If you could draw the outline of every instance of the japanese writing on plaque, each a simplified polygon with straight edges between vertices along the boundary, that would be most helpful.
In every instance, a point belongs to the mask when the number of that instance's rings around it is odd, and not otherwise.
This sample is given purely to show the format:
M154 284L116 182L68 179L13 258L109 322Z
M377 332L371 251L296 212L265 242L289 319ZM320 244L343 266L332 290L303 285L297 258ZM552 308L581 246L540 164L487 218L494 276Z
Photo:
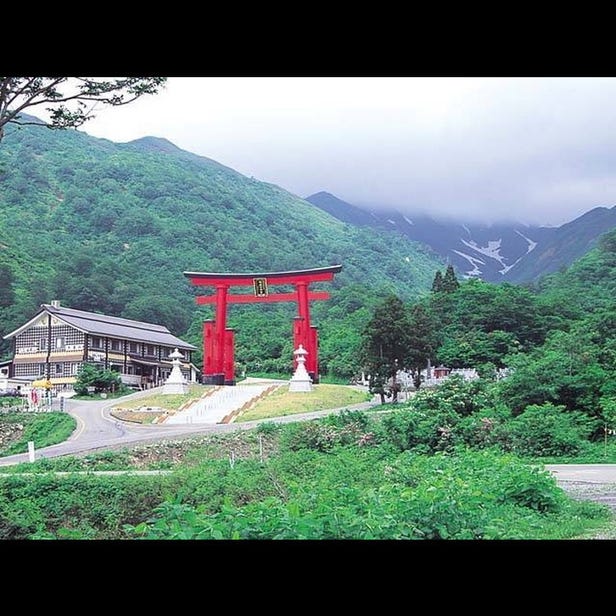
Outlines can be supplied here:
M253 278L254 291L255 297L268 297L268 293L267 278Z

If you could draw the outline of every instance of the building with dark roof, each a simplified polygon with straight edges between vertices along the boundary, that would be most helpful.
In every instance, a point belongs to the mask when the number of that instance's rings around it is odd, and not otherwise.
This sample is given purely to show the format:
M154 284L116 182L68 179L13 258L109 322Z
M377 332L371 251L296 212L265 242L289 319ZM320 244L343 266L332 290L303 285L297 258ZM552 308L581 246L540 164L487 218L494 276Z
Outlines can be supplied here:
M10 377L34 381L48 379L55 390L71 389L81 366L86 362L119 372L124 383L132 387L145 388L160 384L167 378L173 366L168 357L177 348L185 356L180 369L188 381L197 381L198 369L191 363L191 354L196 347L176 337L164 326L62 307L57 300L49 304L43 304L40 311L26 323L3 338L13 340L13 359L9 369Z

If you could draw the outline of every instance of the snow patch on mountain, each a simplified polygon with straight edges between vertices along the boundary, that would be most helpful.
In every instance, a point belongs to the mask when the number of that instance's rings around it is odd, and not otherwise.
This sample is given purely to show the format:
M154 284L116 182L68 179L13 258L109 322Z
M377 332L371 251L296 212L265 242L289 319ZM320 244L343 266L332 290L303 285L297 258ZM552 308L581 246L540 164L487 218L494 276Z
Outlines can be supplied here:
M524 235L518 230L516 228L515 232L528 242L528 245L526 253L522 254L515 262L510 265L504 267L498 272L503 275L505 274L516 265L537 246L537 242L534 241Z
M395 226L396 225L396 221L393 220L388 218L387 221L388 222L393 225Z
M413 221L407 217L408 216L403 215L403 219L410 225L414 225Z
M534 241L524 235L518 230L516 228L515 232L528 242L527 254L531 252L537 245L537 242Z
M518 258L515 262L510 265L506 266L499 270L499 273L503 275L505 274L517 264L525 255L522 255L524 256Z
M485 265L485 262L477 258L473 257L455 249L452 249L455 253L467 260L474 268L465 272L465 277L479 277L482 273L481 269L479 269L478 265Z
M461 242L470 248L498 262L502 267L504 269L508 267L503 257L500 253L502 238L497 240L489 241L487 246L479 246L474 240L468 241L460 238Z

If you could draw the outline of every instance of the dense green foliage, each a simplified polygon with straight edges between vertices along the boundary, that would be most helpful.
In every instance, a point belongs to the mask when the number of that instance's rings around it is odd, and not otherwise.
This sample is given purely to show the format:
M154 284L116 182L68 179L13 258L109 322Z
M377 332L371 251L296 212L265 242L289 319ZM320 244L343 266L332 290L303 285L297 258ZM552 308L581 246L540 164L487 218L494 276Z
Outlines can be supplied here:
M435 275L431 293L414 305L407 304L401 323L416 335L400 334L396 355L404 358L406 370L416 371L428 357L454 368L475 367L482 376L496 378L496 369L506 369L499 387L502 401L514 415L522 414L528 406L550 404L606 422L616 401L616 230L602 236L597 247L568 270L551 276L535 289L519 287L509 284L494 285L474 279L446 287L443 275ZM595 436L599 436L601 427L596 423ZM376 319L381 313L374 309L372 318ZM415 352L420 356L418 361L411 360Z
M167 482L165 477L122 476L116 477L92 477L75 475L66 477L43 474L32 477L14 476L0 478L0 539L33 539L64 538L93 539L98 538L115 539L124 537L123 524L139 522L143 511L149 511L168 496Z
M285 426L265 425L260 433L279 442L276 453L261 461L257 456L236 460L205 455L206 449L192 447L191 464L187 458L171 475L152 477L73 475L58 478L45 472L30 478L18 475L0 478L0 538L47 538L250 539L436 539L569 538L605 522L607 515L603 507L569 501L549 473L493 448L471 450L461 446L426 457L418 448L398 447L391 423L379 428L381 421L353 411L317 422L304 422ZM124 466L130 457L121 452L98 457L100 467L110 466L104 460L117 457ZM83 462L69 458L57 461L64 470L77 469Z
M549 474L518 459L491 449L476 451L460 448L428 457L412 450L395 447L395 435L389 432L384 420L375 424L360 413L348 413L319 422L307 422L280 428L281 453L267 462L241 461L231 467L226 461L209 461L186 473L187 484L177 497L162 504L149 521L128 529L137 536L153 539L315 539L560 538L574 535L595 519L605 519L600 507L569 502Z
M57 412L34 413L30 412L11 412L0 415L0 424L19 424L23 426L23 433L19 439L10 443L4 450L0 450L0 456L27 452L27 443L32 440L36 448L47 447L65 441L76 428L76 420L67 413Z
M0 288L0 336L14 330L35 314L41 304L58 298L65 306L164 324L174 333L201 348L203 318L214 318L212 307L195 307L194 296L204 291L192 288L182 271L239 272L305 269L342 263L343 269L332 284L313 286L332 290L331 302L313 302L313 323L319 327L321 369L348 376L358 369L359 333L369 318L369 309L382 294L392 292L409 301L426 293L440 261L426 249L394 233L350 227L281 188L246 177L211 160L182 151L163 139L147 138L120 145L75 131L54 132L41 127L9 127L0 149L0 280L8 283ZM297 308L292 304L229 307L229 326L237 329L236 357L241 370L276 369L287 373L292 362L292 320ZM0 357L9 356L8 342L0 340Z
M151 523L137 526L133 532L149 539L466 539L529 538L563 535L563 521L588 507L567 503L552 477L511 457L503 457L490 452L464 453L457 456L416 456L406 453L391 457L378 449L358 451L340 447L330 454L319 454L306 450L281 457L265 468L246 462L230 469L223 484L227 490L256 491L249 503L232 497L213 512L205 503L195 506L188 502L170 501L157 508ZM295 475L301 463L301 482L289 482L289 475Z
M312 539L563 538L575 536L606 521L606 510L598 506L571 502L557 486L553 477L518 456L584 454L594 423L584 414L548 404L530 407L515 417L502 400L498 382L487 380L466 381L454 376L438 388L421 390L406 403L393 405L391 413L379 414L348 411L319 420L285 425L263 424L250 439L266 438L268 455L264 460L258 448L236 460L230 454L240 446L234 435L218 436L217 454L206 445L187 445L183 455L177 443L169 443L169 456L182 462L170 465L176 472L166 477L142 477L50 476L47 471L125 468L136 458L128 452L100 454L81 459L42 460L28 467L43 473L34 479L18 476L0 479L0 536L10 538L65 538L232 539Z
M418 392L409 403L399 406L396 412L384 417L375 428L375 439L379 442L385 441L392 444L402 451L410 449L419 453L451 452L460 445L476 448L498 447L502 451L530 457L571 456L586 452L591 446L590 439L598 426L598 421L579 411L567 411L564 406L555 406L550 403L539 405L528 405L520 415L514 415L508 405L500 384L485 379L466 382L457 376L452 376L440 388Z

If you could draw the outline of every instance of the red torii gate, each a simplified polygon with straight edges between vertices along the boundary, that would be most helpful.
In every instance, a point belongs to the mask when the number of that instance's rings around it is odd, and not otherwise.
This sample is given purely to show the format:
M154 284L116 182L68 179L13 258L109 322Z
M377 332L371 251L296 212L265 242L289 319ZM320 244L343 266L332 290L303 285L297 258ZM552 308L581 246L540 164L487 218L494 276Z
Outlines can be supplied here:
M196 297L196 304L216 304L215 320L206 320L203 325L204 353L203 382L207 384L235 384L234 368L234 330L226 327L226 318L227 304L238 303L263 303L296 301L298 305L298 316L294 318L293 332L295 349L301 344L308 353L306 360L306 369L315 383L318 381L318 343L317 328L310 323L309 301L330 299L330 293L322 291L309 291L310 282L332 281L336 273L342 270L341 264L317 269L267 273L217 273L183 272L195 286L215 286L215 294ZM269 286L293 284L296 292L277 293L269 294ZM228 289L233 286L252 286L255 294L228 294Z

